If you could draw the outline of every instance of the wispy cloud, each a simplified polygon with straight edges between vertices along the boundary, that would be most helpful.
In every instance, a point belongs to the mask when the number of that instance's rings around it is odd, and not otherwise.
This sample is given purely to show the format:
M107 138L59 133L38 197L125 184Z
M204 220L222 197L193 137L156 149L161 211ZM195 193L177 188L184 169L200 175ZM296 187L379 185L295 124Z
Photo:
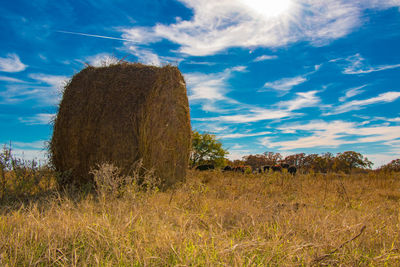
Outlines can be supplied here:
M385 65L375 66L374 67L369 65L363 57L359 54L355 54L355 55L349 57L344 60L348 63L347 67L344 68L343 73L346 74L367 74L369 73L382 71L390 69L400 68L400 64Z
M55 75L44 74L38 73L40 74L30 74L29 76L33 79L45 84L49 85L54 88L59 89L63 87L69 79L67 76Z
M253 62L258 62L263 61L276 59L279 57L275 55L261 55L263 56L259 56L253 60L255 61Z
M195 61L191 60L189 61L184 61L185 64L194 65L201 65L212 66L218 64L214 62L200 61Z
M364 157L365 155L368 159L374 163L374 168L378 168L390 162L395 159L399 158L399 152L394 152L394 151L392 152L383 153L371 154L365 154Z
M272 141L272 137L263 138L260 140L262 145L269 148L278 148L282 150L292 150L302 148L334 147L349 143L349 141L343 140L341 138L348 135L344 130L347 129L353 129L355 125L351 123L340 121L327 122L319 121L314 121L309 123L303 124L296 124L277 128L282 131L293 131L295 132L299 130L311 132L311 136L301 137L294 140L290 140L286 141L282 138L278 141Z
M339 98L339 101L342 102L346 101L346 100L355 96L363 93L366 90L360 90L362 89L369 85L364 85L354 88L348 89L345 93L345 95Z
M0 71L5 72L20 72L26 69L28 66L22 63L18 55L13 53L10 53L5 56L7 57L0 57Z
M269 1L246 1L238 0L234 1L228 0L213 1L207 0L177 0L193 11L193 17L189 20L177 19L175 23L169 24L157 24L152 27L145 27L141 26L128 28L124 26L116 29L122 33L120 37L60 30L55 32L66 34L71 34L89 37L124 41L128 47L132 44L151 44L166 39L181 46L178 51L185 54L196 56L212 55L232 47L245 47L251 49L255 47L277 47L284 46L290 43L301 41L307 41L317 46L325 45L331 41L345 36L362 23L362 12L367 9L374 8L383 9L398 6L397 0L385 0L381 1L371 0L350 2L345 0L296 0L288 1L286 5L277 8L273 3L269 6ZM273 59L266 55L259 60Z
M138 27L134 28L124 28L119 31L123 32L122 37L130 42L134 42L140 44L147 44L159 41L162 39L154 33L151 29L144 27Z
M218 135L219 138L226 139L233 139L242 138L251 137L262 136L267 135L272 133L269 131L263 131L265 132L251 133L236 133L226 134Z
M385 93L379 94L378 96L363 100L355 100L345 103L334 108L333 111L322 114L325 115L330 115L339 114L354 110L359 110L365 107L366 106L379 103L385 103L392 102L400 98L400 92L387 92Z
M39 161L40 166L41 165L44 164L48 162L48 153L46 150L42 149L20 149L16 148L12 150L14 156L18 158L21 158L25 160L32 160Z
M288 132L295 133L299 131L308 133L307 136L303 136L296 139L286 140L284 136L280 136L279 141L271 137L260 138L260 143L269 148L278 148L282 150L288 150L312 148L336 148L342 145L349 144L357 144L381 142L392 148L389 143L395 141L399 138L400 126L383 126L379 125L375 126L364 126L361 122L360 124L338 120L328 122L319 120L306 123L286 125L276 128L282 132Z
M42 104L54 104L58 102L60 94L59 95L60 90L65 84L68 80L68 77L64 76L51 75L38 73L36 74L31 74L28 76L36 82L30 82L15 84L6 85L6 90L0 93L0 97L2 98L2 102L11 103L15 103L22 102L27 100L34 99L38 101Z
M46 141L42 140L38 141L30 142L22 142L14 141L11 143L12 147L12 152L15 157L20 158L27 160L34 160L39 161L40 164L47 163L48 159L47 145Z
M46 146L46 141L42 140L38 141L30 142L20 142L16 141L11 143L13 147L21 149L44 149Z
M244 147L244 146L239 144L236 144L230 148L235 150L239 149L243 149Z
M303 108L319 106L321 99L316 95L319 91L313 90L315 91L302 92L296 93L296 95L293 99L286 101L282 101L274 105L270 108L264 108L251 105L243 104L236 101L236 105L241 107L235 110L235 114L204 118L192 118L193 121L205 121L209 122L230 123L250 123L262 121L267 120L277 120L285 118L292 118L304 115L300 113L295 113L292 111L303 109Z
M55 115L56 114L43 113L39 113L34 116L26 117L20 117L18 118L20 122L21 122L28 125L46 125L50 124L53 119Z
M18 79L10 77L4 76L0 76L0 81L8 82L13 83L25 83L25 81Z
M315 95L320 91L313 90L315 91L302 92L296 93L296 98L293 99L288 101L282 101L277 104L278 107L284 108L289 111L298 110L303 108L319 106L321 99Z
M289 111L285 110L274 109L270 109L258 108L254 107L248 110L242 111L241 110L240 114L232 115L228 115L216 117L206 118L193 118L193 120L202 121L215 121L229 123L248 123L261 121L266 120L282 119L283 118L295 115Z
M259 92L262 92L271 89L285 93L289 91L294 87L303 83L307 81L307 79L303 76L295 76L297 77L288 78L284 78L273 82L269 82L265 83L263 87L264 89L259 90Z
M232 77L233 73L238 72L242 72L246 71L246 66L236 66L236 67L225 69L223 72L217 73L206 74L202 73L190 73L184 74L185 79L188 87L189 95L189 100L195 104L198 102L202 104L202 109L205 111L217 112L221 112L220 107L217 107L216 102L219 101L227 102L231 104L237 104L238 102L226 96L229 90L228 80Z
M158 24L153 27L134 27L130 29L122 29L123 37L131 40L133 39L145 44L156 42L158 38L166 39L179 45L179 52L195 56L202 56L211 55L232 47L245 47L251 49L255 47L278 47L300 41L307 41L317 46L324 45L331 41L345 36L362 23L362 14L364 10L371 8L378 8L375 0L362 1L328 0L323 1L315 0L291 1L280 10L276 10L276 6L268 6L270 1L240 1L222 0L218 1L202 0L178 0L193 11L193 17L189 20L178 20L172 24ZM385 5L380 5L379 8L388 8L396 5L387 1ZM274 9L275 13L270 11Z
M229 154L227 156L228 159L233 160L240 160L245 156L250 154L251 152L250 150L246 150L240 149L239 150L233 149L229 149Z
M129 50L132 54L136 56L141 63L148 65L161 66L162 63L160 57L149 49L140 48L135 46L129 46Z

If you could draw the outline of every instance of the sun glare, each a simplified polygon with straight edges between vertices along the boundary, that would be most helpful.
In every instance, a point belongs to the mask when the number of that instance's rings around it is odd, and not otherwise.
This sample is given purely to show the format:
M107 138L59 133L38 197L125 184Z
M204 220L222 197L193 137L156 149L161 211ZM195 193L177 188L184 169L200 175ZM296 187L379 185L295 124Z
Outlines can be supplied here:
M239 0L250 9L255 12L264 16L264 17L269 18L279 16L284 14L288 12L292 4L292 0Z

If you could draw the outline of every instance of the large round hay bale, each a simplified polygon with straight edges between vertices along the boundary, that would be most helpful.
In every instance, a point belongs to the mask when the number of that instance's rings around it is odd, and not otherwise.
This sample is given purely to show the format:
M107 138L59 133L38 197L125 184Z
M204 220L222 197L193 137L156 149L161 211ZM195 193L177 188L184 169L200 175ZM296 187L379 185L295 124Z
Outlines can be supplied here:
M67 183L85 183L92 180L89 174L90 170L98 164L105 162L112 163L121 168L124 173L129 173L133 163L141 158L146 169L154 168L156 175L160 177L163 184L167 187L185 179L191 142L191 135L190 118L187 93L184 79L177 67L169 66L162 67L148 66L136 63L122 63L106 67L88 67L76 74L65 88L54 125L54 130L50 146L51 158L56 169L61 172L69 172Z

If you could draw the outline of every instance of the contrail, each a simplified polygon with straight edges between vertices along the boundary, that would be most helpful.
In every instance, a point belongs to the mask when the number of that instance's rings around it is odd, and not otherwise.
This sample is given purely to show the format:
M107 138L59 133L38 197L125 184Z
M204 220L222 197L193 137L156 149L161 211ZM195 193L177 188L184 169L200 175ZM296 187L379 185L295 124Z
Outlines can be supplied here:
M56 31L56 32L69 34L85 36L99 38L108 39L117 40L121 41L134 42L133 40L129 39L119 38L106 36L90 34L76 32L62 31L58 30L60 31Z

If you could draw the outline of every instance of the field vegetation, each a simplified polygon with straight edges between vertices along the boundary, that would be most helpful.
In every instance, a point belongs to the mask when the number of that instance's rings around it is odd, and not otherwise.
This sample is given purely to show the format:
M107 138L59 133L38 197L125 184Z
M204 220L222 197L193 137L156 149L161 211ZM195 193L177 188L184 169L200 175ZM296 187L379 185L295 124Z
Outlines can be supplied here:
M186 182L166 191L158 190L159 182L151 171L143 172L141 162L136 162L134 176L122 176L116 167L109 164L100 165L92 172L97 186L95 190L88 188L57 188L57 174L49 168L22 161L6 160L3 152L1 175L2 180L0 214L0 266L50 265L91 266L286 266L396 266L400 261L400 176L398 172L371 171L350 174L330 172L325 174L310 172L290 175L286 172L278 173L246 174L216 170L202 172L190 170ZM137 184L139 177L142 181L142 187Z

